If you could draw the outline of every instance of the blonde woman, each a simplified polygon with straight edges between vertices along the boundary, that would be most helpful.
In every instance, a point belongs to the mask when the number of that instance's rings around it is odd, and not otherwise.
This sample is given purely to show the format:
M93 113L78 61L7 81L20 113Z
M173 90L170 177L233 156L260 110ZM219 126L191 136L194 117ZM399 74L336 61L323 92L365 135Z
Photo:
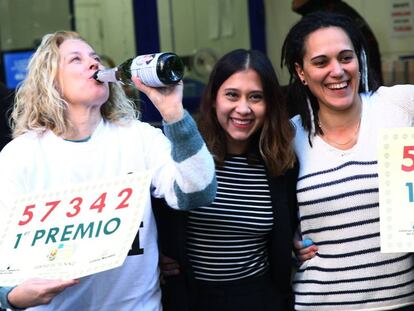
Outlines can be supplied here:
M93 73L103 67L98 56L89 44L76 33L63 31L45 36L30 63L27 77L17 91L15 106L12 115L14 139L0 152L0 206L10 209L15 198L32 191L45 191L51 188L100 178L113 177L141 170L152 171L151 194L156 197L164 197L173 208L183 209L208 203L214 198L215 186L214 163L192 119L182 106L182 85L161 89L147 87L134 77L134 84L149 97L163 117L167 139L161 131L139 121L133 105L126 97L119 84L99 83L92 78ZM63 281L29 280L13 288L0 288L0 308L29 308L33 310L161 310L158 277L158 266L157 234L150 203L147 201L139 237L139 249L133 247L124 263L121 267L75 280ZM0 217L5 211L0 209Z

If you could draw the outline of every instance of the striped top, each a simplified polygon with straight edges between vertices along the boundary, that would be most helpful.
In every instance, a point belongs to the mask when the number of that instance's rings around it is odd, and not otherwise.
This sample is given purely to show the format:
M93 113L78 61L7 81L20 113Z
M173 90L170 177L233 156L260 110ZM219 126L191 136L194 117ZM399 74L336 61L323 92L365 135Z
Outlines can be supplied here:
M273 223L273 214L268 182L264 166L258 163L248 163L246 157L238 156L230 156L225 159L224 166L216 168L218 188L215 200L210 206L203 207L190 211L187 230L188 234L187 247L189 257L196 279L208 281L231 281L261 274L268 269L267 251L266 245Z
M412 253L380 253L379 197L376 136L380 127L391 127L412 126L414 103L414 87L404 90L396 90L392 88L382 88L375 94L370 97L362 95L363 106L360 130L357 144L349 150L339 150L329 145L318 136L313 138L313 147L309 146L307 134L301 126L300 118L296 117L293 120L297 129L295 140L295 149L299 159L300 169L297 190L302 236L313 240L319 249L315 257L303 263L296 274L294 282L295 302L295 310L335 311L352 310L390 310L414 303L414 259ZM411 110L397 104L401 102L411 106ZM399 94L406 96L399 102L394 102L399 98Z

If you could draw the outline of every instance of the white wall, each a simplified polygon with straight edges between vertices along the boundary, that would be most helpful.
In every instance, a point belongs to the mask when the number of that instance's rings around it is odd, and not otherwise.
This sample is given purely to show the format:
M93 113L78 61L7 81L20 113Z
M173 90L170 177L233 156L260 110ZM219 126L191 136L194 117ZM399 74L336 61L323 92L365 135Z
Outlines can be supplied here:
M131 0L75 0L75 15L76 29L94 48L98 54L109 56L117 65L127 59L136 55L136 45L134 27L133 7Z
M185 72L187 76L203 81L207 80L208 72L208 68L211 68L210 63L225 53L236 48L250 48L250 42L248 8L247 0L182 0L178 1L158 0L157 5L159 18L160 40L161 50L171 50L182 56L189 56L193 61L193 70ZM204 69L202 64L205 64Z
M289 77L287 70L280 68L281 50L283 43L283 41L291 26L300 19L300 15L294 13L291 9L291 2L288 0L277 1L271 0L264 0L265 7L266 29L267 52L269 57L272 61L278 75L279 81L282 84L287 84Z
M29 49L35 47L35 41L41 39L44 34L53 32L64 29L70 29L70 24L69 1L44 0L40 1L26 0L0 0L0 46L1 50Z

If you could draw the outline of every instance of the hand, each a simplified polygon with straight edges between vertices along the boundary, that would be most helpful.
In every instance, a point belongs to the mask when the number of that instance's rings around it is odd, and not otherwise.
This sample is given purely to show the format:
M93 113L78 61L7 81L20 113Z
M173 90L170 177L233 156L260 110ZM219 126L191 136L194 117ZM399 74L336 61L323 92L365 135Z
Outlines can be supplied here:
M314 244L312 240L308 239L301 240L299 236L299 234L295 234L294 243L295 253L297 258L300 263L302 263L314 257L315 256L317 251L318 251L318 247Z
M316 245L312 244L309 245L311 246L305 246L308 245L306 242L299 240L295 240L294 243L296 256L300 263L304 263L303 262L312 258L315 257L317 250L318 252L318 248ZM310 240L306 240L312 242L310 243L314 243Z
M48 304L54 297L60 293L65 289L79 283L79 280L57 280L35 279L30 279L13 288L8 295L8 300L11 305L17 308L21 308L22 309L44 304Z
M181 81L176 85L172 86L157 88L147 86L141 82L138 78L133 76L132 79L138 90L139 90L146 94L158 110L166 123L172 123L178 121L182 119L184 114L182 102L183 94L183 82Z
M164 277L179 275L180 273L180 267L178 262L174 259L169 257L162 254L160 254L160 268L161 272Z

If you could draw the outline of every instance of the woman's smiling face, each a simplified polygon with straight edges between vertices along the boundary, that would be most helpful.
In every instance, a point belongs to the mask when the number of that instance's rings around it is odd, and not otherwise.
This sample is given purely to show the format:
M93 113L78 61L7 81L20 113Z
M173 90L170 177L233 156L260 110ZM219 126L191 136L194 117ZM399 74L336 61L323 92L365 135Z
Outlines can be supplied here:
M227 152L234 154L241 154L246 152L248 146L252 135L262 128L264 123L266 110L266 103L264 99L262 83L258 74L253 69L249 69L237 72L230 76L220 87L217 94L215 105L217 119L220 125L226 133L227 141Z
M305 42L305 51L303 61L303 67L296 63L296 70L298 75L317 99L321 108L324 107L335 110L345 110L355 103L358 97L358 92L360 81L359 66L358 59L351 41L347 34L340 27L328 27L321 28L309 34Z

